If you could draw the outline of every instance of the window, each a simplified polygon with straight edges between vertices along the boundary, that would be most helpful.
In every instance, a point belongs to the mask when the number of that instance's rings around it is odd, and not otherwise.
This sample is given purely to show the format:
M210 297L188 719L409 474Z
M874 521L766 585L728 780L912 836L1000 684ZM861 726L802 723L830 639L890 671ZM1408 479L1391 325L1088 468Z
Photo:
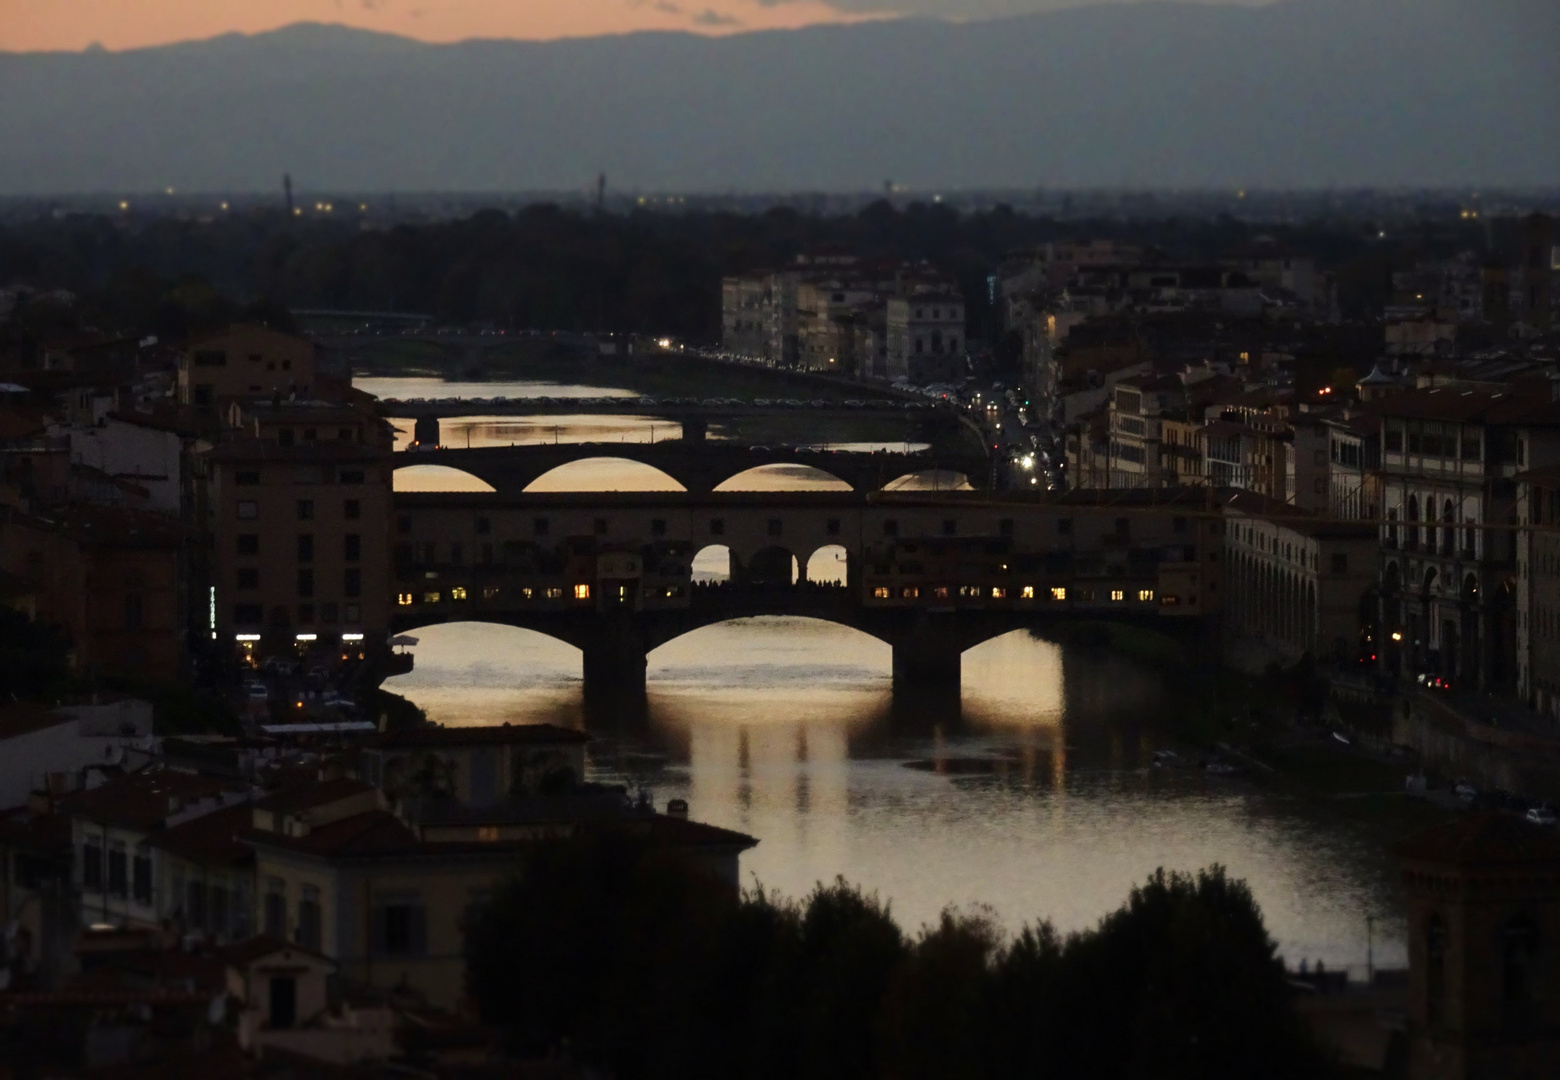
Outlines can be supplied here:
M254 556L259 554L259 534L241 534L236 537L236 553L241 556Z
M839 518L829 518L826 523L826 531L828 535L839 535L841 530L841 523Z
M247 486L258 485L260 482L260 475L258 471L239 471L235 473L234 481L236 485Z
M724 535L724 519L716 518L709 521L709 531L710 535Z
M1126 518L1117 518L1115 521L1115 531L1117 535L1126 536L1130 531L1130 521Z
M890 589L885 586L879 586L874 588L873 593L874 598L881 599L885 599L890 597Z
M1399 429L1389 428L1384 433L1384 449L1388 452L1402 452L1402 433Z
M259 572L257 568L243 568L236 571L235 579L236 589L245 591L259 589Z
M344 570L343 589L343 595L350 598L356 598L362 596L361 569L356 567Z
M239 501L236 505L236 516L238 520L256 520L258 517L258 503L255 501Z
M132 861L132 897L138 904L149 905L152 900L152 863L148 854L137 852Z
M1015 526L1014 519L1010 518L1004 518L999 520L999 535L1009 537L1014 536Z
M390 894L377 897L372 911L371 924L371 943L374 953L383 956L421 956L426 950L426 910L415 895L400 895Z
M651 524L651 532L653 536L665 536L667 531L667 525L665 519L652 519Z
M109 849L107 863L108 893L113 896L122 898L128 895L128 868L126 851L122 843L116 843Z
M534 518L533 525L533 533L537 536L547 536L549 533L549 519L542 517Z
M343 607L343 621L349 625L358 625L361 621L361 612L360 605L356 604L345 604Z
M882 528L884 536L898 536L898 520L890 519L883 522Z
M205 367L221 367L226 365L226 352L221 350L202 350L196 352L194 356L194 362L196 366Z
M263 620L263 613L262 606L258 604L236 604L234 608L234 624L241 626L252 626L261 624Z
M1139 601L1147 602L1154 600L1154 591L1149 589L1138 590L1137 597Z
M955 536L957 532L957 523L956 519L944 519L942 523L942 533L946 536Z
M991 599L1005 599L1007 595L1007 591L1005 587L996 586L991 588L990 593Z
M332 625L338 623L338 606L336 603L328 602L320 605L320 614L321 622L328 625Z
M314 536L310 534L299 534L296 542L297 552L297 560L303 563L312 562L314 557Z
M127 630L133 630L140 629L143 625L143 597L138 594L127 594L124 598L124 625Z
M339 475L339 483L346 485L360 485L364 483L366 473L362 470L342 470Z
M782 535L783 524L781 519L772 518L767 521L767 535L773 537L777 537Z
M297 577L297 596L306 598L314 596L314 573L312 569L306 568L298 570Z
M1064 602L1067 598L1067 589L1064 587L1052 587L1050 590L1051 599Z
M452 601L463 601L467 599L468 594L466 588L462 586L455 586L450 591L450 596Z
M1124 591L1119 589L1111 590L1110 597L1111 601L1120 601L1124 600Z
M450 545L450 561L452 565L458 566L463 564L463 546L460 542L455 542Z
M401 592L397 594L397 606L411 606L414 602L414 595L410 593Z
M593 528L596 535L607 535L609 528L609 524L608 519L598 518L594 520Z
M301 888L298 909L298 921L296 931L296 942L306 948L317 950L321 949L321 913L319 888L311 885L305 885Z
M297 516L298 520L313 520L314 516L314 505L313 500L297 500Z
M398 518L397 525L397 532L405 534L412 532L412 519L408 515L403 515Z
M546 599L556 600L561 599L563 595L563 591L561 587L552 586L554 587L548 587L543 590L543 594Z
M344 556L346 561L352 562L361 561L361 539L360 534L346 534L344 538Z
M361 505L359 500L355 499L349 499L344 501L343 508L344 518L351 520L357 520L361 518Z
M298 607L298 622L302 625L313 625L315 610L313 604L300 604Z
M426 604L436 604L440 602L440 593L437 591L428 591L423 594L422 598L422 602Z
M578 583L573 588L573 595L576 600L588 600L591 596L591 586L586 583Z
M288 427L282 427L277 429L277 440L279 445L289 447L294 445L294 432L292 428Z
M101 846L96 841L89 841L82 846L82 884L84 891L101 892L103 887L103 854Z
M354 432L352 428L338 428L337 435L337 440L343 442L349 442L354 441Z

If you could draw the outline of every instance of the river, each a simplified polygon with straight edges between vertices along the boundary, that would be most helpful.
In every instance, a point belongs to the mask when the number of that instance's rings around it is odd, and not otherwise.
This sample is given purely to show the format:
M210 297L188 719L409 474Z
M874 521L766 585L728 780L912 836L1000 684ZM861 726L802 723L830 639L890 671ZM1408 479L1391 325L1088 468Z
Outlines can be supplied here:
M1009 928L1046 918L1065 931L1091 926L1155 868L1192 870L1218 862L1249 883L1285 958L1364 970L1370 916L1377 965L1405 962L1401 903L1379 835L1323 805L1274 793L1248 781L1152 767L1152 751L1174 743L1157 718L1164 693L1153 676L1116 657L1058 646L1019 631L966 652L960 701L919 704L910 720L892 698L889 647L855 630L804 618L759 618L711 626L670 642L650 655L648 720L625 730L609 721L592 725L591 777L649 790L657 804L684 797L694 818L743 831L761 841L741 862L746 879L797 897L839 874L882 895L907 929L932 921L946 905L985 906ZM578 651L531 631L463 622L420 629L414 671L385 683L444 724L550 721L585 727ZM594 482L638 486L604 462ZM719 577L718 559L695 565L701 577ZM433 396L451 396L473 384L453 384ZM566 396L553 386L535 393Z

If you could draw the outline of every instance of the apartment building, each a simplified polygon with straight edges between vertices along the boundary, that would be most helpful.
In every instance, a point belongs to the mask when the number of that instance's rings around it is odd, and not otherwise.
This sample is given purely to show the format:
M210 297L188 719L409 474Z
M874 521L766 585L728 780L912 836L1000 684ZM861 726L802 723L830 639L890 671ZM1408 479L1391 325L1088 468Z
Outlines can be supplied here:
M1385 654L1389 668L1406 676L1428 672L1488 691L1512 693L1517 690L1517 597L1513 584L1518 568L1516 475L1560 464L1560 404L1551 400L1547 384L1494 391L1444 387L1403 391L1381 402L1382 570L1383 627L1392 636Z
M1560 468L1527 471L1518 475L1517 516L1520 527L1517 532L1516 645L1518 695L1528 706L1560 723Z
M389 627L391 600L389 533L393 463L387 448L334 438L327 440L289 445L250 437L222 444L207 452L208 528L211 540L210 626L214 641L231 642L242 660L303 647L317 641L382 642Z
M309 340L258 325L240 324L190 342L179 357L177 383L179 403L216 413L229 398L309 395L316 387L316 347Z
M921 383L956 377L964 372L965 338L965 307L963 298L950 291L925 291L888 298L886 314L887 373L890 379L904 378L912 382Z
M1176 483L1179 475L1174 457L1168 460L1162 451L1163 423L1166 417L1184 417L1187 399L1185 388L1178 377L1171 375L1156 375L1124 379L1117 383L1109 401L1111 487L1164 487ZM1188 433L1178 430L1178 438Z

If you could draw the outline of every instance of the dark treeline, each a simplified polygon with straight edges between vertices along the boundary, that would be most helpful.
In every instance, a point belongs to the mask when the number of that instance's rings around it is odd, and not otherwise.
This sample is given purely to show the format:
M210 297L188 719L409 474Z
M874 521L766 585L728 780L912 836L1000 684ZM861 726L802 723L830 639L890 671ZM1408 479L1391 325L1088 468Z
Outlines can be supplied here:
M1375 224L1343 220L1294 225L1216 219L1064 220L1024 215L1004 208L962 214L941 205L916 203L900 210L880 201L850 215L818 216L780 208L762 214L641 212L597 215L541 204L511 214L495 210L444 222L364 230L352 215L315 215L291 220L278 212L255 211L206 219L78 215L39 218L0 226L0 287L17 284L73 290L85 299L81 317L103 329L175 335L224 314L223 306L265 299L289 307L424 312L450 323L485 321L503 327L667 333L702 342L720 336L720 276L786 264L799 253L833 248L860 256L928 260L957 279L968 299L972 333L984 334L989 323L987 276L1003 253L1048 242L1108 238L1143 245L1178 260L1208 260L1252 250L1259 242L1310 255L1338 274L1346 316L1379 314L1392 268L1423 254L1448 254L1481 246L1478 226L1429 223L1379 239Z
M1167 1078L1299 1078L1331 1074L1290 1004L1284 970L1248 889L1216 868L1192 876L1157 873L1093 931L1062 938L1044 923L1008 940L987 917L950 912L912 937L903 932L877 900L838 881L796 905L758 892L739 897L667 851L615 837L545 843L467 928L468 981L485 1021L504 1030L513 1052L523 1057L562 1056L620 1078L979 1080L1020 1077Z

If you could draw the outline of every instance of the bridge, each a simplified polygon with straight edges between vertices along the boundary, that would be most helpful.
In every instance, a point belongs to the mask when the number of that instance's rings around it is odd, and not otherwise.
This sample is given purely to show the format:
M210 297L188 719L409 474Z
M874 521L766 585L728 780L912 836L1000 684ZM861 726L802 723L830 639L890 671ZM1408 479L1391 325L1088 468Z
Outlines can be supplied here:
M957 693L963 651L1003 632L1085 619L1128 621L1195 635L1210 630L1219 610L1221 521L1202 492L1116 492L1108 506L1071 496L994 499L979 493L792 492L582 493L397 493L393 625L401 631L446 621L486 621L533 629L581 649L586 695L643 695L647 652L694 629L735 618L769 614L808 615L856 628L891 645L896 688ZM730 570L725 584L696 584L694 560L712 547L722 549ZM810 582L806 576L813 556L828 549L845 561L844 584Z
M481 416L624 415L661 419L679 424L684 441L703 442L710 424L741 418L794 416L911 420L924 427L930 422L940 422L944 430L958 426L958 418L949 408L939 408L931 402L876 400L870 403L853 399L850 404L820 401L757 404L737 401L674 401L627 397L623 398L458 399L414 400L383 399L377 404L381 416L415 420L414 437L421 446L442 445L441 419ZM926 431L928 439L937 432Z
M708 493L727 480L753 468L777 465L799 465L819 469L861 491L879 489L904 476L931 470L960 472L974 485L983 484L989 473L987 460L980 456L956 456L928 451L908 453L836 451L794 448L772 448L687 440L668 440L656 443L538 444L462 449L417 450L396 455L397 467L419 464L449 466L469 473L502 493L517 494L550 470L588 458L621 458L652 466L668 475L690 493Z

